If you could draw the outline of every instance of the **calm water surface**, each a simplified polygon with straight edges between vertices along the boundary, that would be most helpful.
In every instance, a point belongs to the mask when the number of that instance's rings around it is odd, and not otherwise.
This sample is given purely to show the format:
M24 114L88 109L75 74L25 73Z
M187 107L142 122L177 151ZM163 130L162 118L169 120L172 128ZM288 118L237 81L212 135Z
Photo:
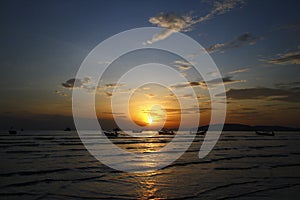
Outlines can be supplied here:
M141 173L126 173L111 169L102 164L90 155L82 144L76 132L52 131L25 131L16 135L10 135L4 130L0 134L0 154L1 158L0 173L0 199L64 199L68 198L77 199L199 199L299 199L300 195L300 132L279 132L274 136L258 136L251 132L223 132L221 138L211 153L204 159L198 159L198 152L204 136L197 136L189 149L182 157L172 164L157 171ZM168 143L173 138L168 136L156 136L152 138L135 138L123 136L111 140L123 149L137 153L143 153L155 151ZM187 133L181 132L182 137L192 137Z

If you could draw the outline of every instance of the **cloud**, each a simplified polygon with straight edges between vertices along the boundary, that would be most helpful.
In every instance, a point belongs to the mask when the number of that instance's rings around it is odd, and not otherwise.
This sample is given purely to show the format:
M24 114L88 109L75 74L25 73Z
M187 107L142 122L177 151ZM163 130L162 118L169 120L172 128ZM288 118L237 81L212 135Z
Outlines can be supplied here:
M119 112L101 112L101 114L108 115L125 115L125 113Z
M104 87L111 88L120 87L126 85L122 83L109 83L104 85L106 86Z
M105 95L109 97L111 97L113 94L113 90L115 87L119 87L123 85L124 84L117 84L114 83L110 84L106 84L104 88L103 87L101 88L97 87L99 88L97 88L100 95L101 93L104 94L102 93L103 91ZM131 91L131 89L125 89L123 90L119 90L116 92L121 93L127 93ZM102 90L103 89L105 90Z
M151 39L146 42L147 44L151 44L158 41L165 39L171 35L175 32L187 32L192 30L192 25L208 20L214 17L214 16L226 13L238 6L240 6L244 4L244 0L225 0L223 1L217 1L213 3L213 8L208 14L204 16L199 18L193 17L190 15L181 15L173 13L159 13L159 14L155 16L150 18L149 21L150 23L159 27L166 28L166 29L159 33L154 35Z
M112 96L112 92L105 92L105 94L109 97L111 97Z
M126 119L127 118L125 114L126 113L122 113L108 112L104 112L106 113L101 113L103 118L113 118L111 117L116 118L122 118Z
M182 77L186 77L187 75L188 74L182 72L180 73Z
M157 96L156 95L149 93L151 94L146 94L144 95L150 98Z
M236 7L240 6L240 7L244 5L245 3L245 1L243 0L225 0L223 1L215 1L213 4L213 9L206 15L197 19L196 21L197 23L205 21L211 19L216 16L219 15L224 14L230 11Z
M208 72L207 75L213 77L218 77L219 73L218 71L210 71L212 72Z
M182 108L184 109L176 108L165 108L165 110L167 113L180 114L180 113L183 114L191 114L198 113L200 112L200 108L196 108L192 107L190 108Z
M300 88L300 81L294 81L296 82L283 83L279 83L275 84L276 87L281 88Z
M166 94L165 98L174 98L175 96L175 94L173 93L171 93L167 95Z
M220 84L224 84L224 85L228 84L232 84L241 82L245 82L245 80L233 80L232 77L228 76L229 77L224 77L221 79L213 79L209 81L205 82L206 81L198 81L200 82L195 81L182 83L170 86L172 87L170 88L176 88L174 89L189 87L194 87L198 86L204 89L207 89L208 85L212 87L213 87Z
M224 77L221 79L214 79L207 82L205 83L210 84L211 84L215 85L224 83L225 84L230 84L242 82L245 82L245 80L233 80L231 76L226 76L228 77Z
M245 80L237 80L231 79L233 78L229 76L227 77L223 77L222 79L218 78L220 79L214 79L206 82L202 81L200 85L203 88L207 89L208 86L213 87L214 87L218 85L225 84L223 85L233 84L237 83L246 82Z
M113 95L113 91L119 93L127 93L131 91L131 89L124 88L120 88L116 91L114 91L115 88L125 86L125 83L106 83L106 84L99 86L97 86L97 93L101 95L101 94L105 94L107 97L111 97Z
M300 30L300 20L297 21L293 23L282 25L277 27L276 29L279 30Z
M180 71L184 71L190 69L192 66L192 64L186 61L182 60L177 60L175 61L174 62L174 66L178 68Z
M70 89L74 89L74 88L78 89L82 89L88 92L88 93L92 93L96 92L99 94L103 94L103 92L106 96L110 97L112 96L112 92L116 87L120 87L126 85L123 83L107 83L103 85L99 86L90 78L88 77L86 77L82 79L78 79L72 78L61 84L64 88ZM117 92L123 93L128 92L131 90L129 89L125 89L124 90L120 90ZM59 95L65 96L61 93L58 91L54 93L56 93Z
M150 90L152 88L148 87L142 87L142 90Z
M213 6L214 6L213 10L205 16L198 19L198 22L200 22L208 20L214 17L214 16L223 14L230 11L236 7L241 6L246 3L245 2L244 0L225 0L223 1L215 1Z
M204 85L203 85L203 81L199 81L201 82L187 82L176 84L171 86L171 88L176 88L174 89L183 88L189 87L193 86L191 87L196 86L206 86Z
M55 90L54 93L60 96L66 96L68 95L63 92L58 90Z
M263 114L259 111L254 111L256 110L251 111L239 110L229 110L227 111L229 116L234 117L247 117L255 115L257 118L257 116Z
M195 95L191 94L185 94L181 96L182 98L189 99L193 99L197 98Z
M272 60L267 60L267 63L281 65L296 64L300 64L300 51L294 51L296 52L291 52L283 54L280 54L279 53L278 58L270 59Z
M202 100L208 99L209 97L205 95L200 94L200 95L197 96L197 99ZM203 102L202 101L202 103L203 103Z
M72 78L61 84L64 87L69 89L76 88L82 88L86 87L89 82L90 84L91 79L87 77L86 77L82 79L78 79Z
M254 88L234 89L229 89L226 93L227 98L234 100L247 100L256 99L275 100L289 102L299 102L300 96L300 91L286 90L275 88L270 88L256 87L258 88ZM216 96L224 96L224 94L220 94Z
M206 52L207 50L210 54L211 53L219 51L224 51L228 49L241 47L242 46L249 45L253 45L261 38L253 36L252 35L248 33L245 33L243 34L231 41L224 43L219 43L206 48Z
M250 111L255 111L257 109L255 108L251 108L243 107L238 109L241 109L239 110Z
M117 91L120 93L128 93L133 89L122 89L121 91L121 89Z
M234 74L246 72L250 70L250 68L241 68L243 69L239 69L229 72L227 73L229 74Z
M279 83L275 84L276 87L280 89L289 90L293 92L299 92L300 94L300 82L291 82L287 83Z
M125 85L125 83L107 83L102 85L101 85L96 88L99 90L112 90L118 87L126 86Z
M159 13L159 14L149 19L149 22L159 27L166 28L166 29L159 33L154 35L151 39L146 42L149 44L165 39L175 32L179 32L180 31L185 32L190 31L193 24L196 23L191 16L187 15L183 15L183 16L173 13L169 13L163 14L165 13Z
M68 80L64 83L62 83L62 86L66 88L73 88L76 80L77 79L73 78Z

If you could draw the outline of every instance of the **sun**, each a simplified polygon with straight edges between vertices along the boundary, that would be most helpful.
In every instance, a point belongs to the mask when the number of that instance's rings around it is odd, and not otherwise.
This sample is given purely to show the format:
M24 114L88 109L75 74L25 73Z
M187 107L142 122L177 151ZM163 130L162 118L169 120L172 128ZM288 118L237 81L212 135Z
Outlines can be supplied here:
M148 117L148 124L152 124L153 122L153 120L151 116L149 114Z

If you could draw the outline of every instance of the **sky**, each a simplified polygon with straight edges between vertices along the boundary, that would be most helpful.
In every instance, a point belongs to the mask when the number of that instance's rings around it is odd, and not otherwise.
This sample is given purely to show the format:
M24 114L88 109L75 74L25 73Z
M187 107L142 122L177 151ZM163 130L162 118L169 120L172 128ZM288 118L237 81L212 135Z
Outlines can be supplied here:
M91 92L90 83L94 81L89 77L77 81L78 85L74 84L77 71L86 57L99 43L116 34L130 29L144 27L161 27L166 29L144 42L150 45L165 41L177 32L184 33L202 45L209 54L219 69L226 89L227 109L226 123L239 123L253 125L275 125L300 127L300 78L300 18L298 1L260 1L232 0L214 1L204 0L160 1L156 0L150 1L81 1L77 0L51 1L1 1L0 14L1 31L0 44L0 63L1 69L0 80L1 102L0 113L0 129L7 129L11 126L28 129L62 129L68 126L73 127L72 108L72 89L81 90L87 93ZM178 90L185 100L193 97L185 91L186 86L192 87L199 102L201 117L200 126L209 123L210 115L210 101L205 83L201 77L194 77L193 65L171 53L148 50L143 52L134 52L120 58L112 63L96 90L96 111L102 125L113 126L111 103L113 89L132 91L128 84L116 84L126 66L133 67L134 63L140 63L139 58L146 57L150 63L154 60L169 65L189 80L165 87L155 84L145 85L135 89L129 101L129 113L117 112L116 116L126 121L131 120L140 126L156 128L163 126L162 122L166 123L167 127L177 127L181 114L191 116L200 111L191 106L181 109L172 90ZM118 110L125 109L125 104L119 104ZM100 63L108 60L99 60Z

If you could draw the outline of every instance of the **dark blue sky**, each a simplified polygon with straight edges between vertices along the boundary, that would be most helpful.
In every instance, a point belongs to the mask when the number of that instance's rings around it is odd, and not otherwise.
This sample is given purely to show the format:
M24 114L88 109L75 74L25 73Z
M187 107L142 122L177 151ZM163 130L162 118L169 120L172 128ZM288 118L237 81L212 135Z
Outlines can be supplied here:
M232 1L203 1L199 0L165 1L78 1L2 1L0 9L0 21L1 25L0 50L1 77L0 81L1 99L0 117L3 119L0 128L5 128L16 121L22 126L26 126L21 122L27 120L28 128L40 123L33 121L42 116L51 121L58 115L63 118L68 118L71 114L70 98L71 92L60 84L75 77L77 71L86 55L99 43L109 37L123 31L134 28L150 26L162 26L162 23L152 23L149 19L157 17L160 13L165 21L167 14L172 14L172 19L187 16L194 18L189 30L179 29L197 41L209 51L224 77L229 77L238 82L226 85L228 100L235 106L228 106L228 122L240 123L285 125L299 127L299 102L300 82L299 78L300 50L300 26L299 1L244 1L240 0ZM223 5L236 2L232 7L214 13L217 7L217 2ZM202 21L198 19L212 13L211 17ZM47 128L46 122L38 128ZM253 115L259 116L254 119Z

